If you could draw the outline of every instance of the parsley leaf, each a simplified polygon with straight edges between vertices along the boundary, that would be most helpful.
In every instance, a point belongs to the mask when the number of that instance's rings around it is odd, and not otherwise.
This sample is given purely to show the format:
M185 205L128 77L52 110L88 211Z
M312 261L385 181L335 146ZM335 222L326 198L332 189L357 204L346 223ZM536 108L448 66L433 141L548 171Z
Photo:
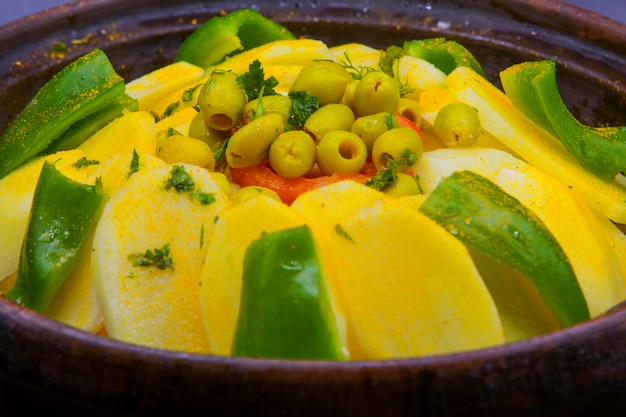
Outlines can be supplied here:
M170 253L170 243L167 243L160 248L149 249L144 253L137 253L129 255L128 259L132 262L133 266L147 267L154 266L162 270L167 268L174 269L173 259Z
M128 178L134 174L134 173L138 172L140 164L140 159L139 155L136 151L134 148L131 162L129 167L129 171L126 176Z
M101 163L97 160L89 160L85 157L83 157L79 159L73 164L71 165L75 166L78 169L88 166L94 165L98 165Z
M401 158L397 160L387 157L387 164L388 168L382 171L380 171L368 180L365 185L375 189L376 190L381 191L389 184L394 184L397 180L397 168L403 165L411 166L416 162L417 158L414 152L409 149L405 149Z
M318 98L303 91L296 91L288 93L291 101L291 113L289 117L289 123L296 126L302 127L311 114L320 108L320 103Z
M279 94L273 89L278 85L278 80L272 76L266 79L265 76L264 71L261 66L261 62L259 60L255 60L248 66L248 72L242 74L237 77L237 82L241 89L244 90L250 102L262 95L275 95Z
M189 192L194 190L195 184L193 179L187 171L182 167L178 165L174 165L170 171L170 175L165 182L164 187L167 190L174 188L178 192Z
M379 65L380 69L388 75L392 77L394 76L393 67L393 63L397 60L401 58L405 55L403 48L393 45L388 47L383 53L379 61Z

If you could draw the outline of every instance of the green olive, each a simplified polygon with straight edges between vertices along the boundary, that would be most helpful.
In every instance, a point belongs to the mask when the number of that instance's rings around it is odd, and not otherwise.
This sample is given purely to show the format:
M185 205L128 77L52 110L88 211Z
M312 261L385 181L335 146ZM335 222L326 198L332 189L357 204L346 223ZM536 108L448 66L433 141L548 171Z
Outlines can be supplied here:
M232 133L229 131L220 131L206 125L206 123L200 112L191 120L189 127L188 136L198 139L204 142L215 152Z
M371 154L372 147L374 142L380 135L394 127L399 127L397 120L393 117L391 113L382 112L366 116L360 117L354 122L350 130L362 139L366 147L368 154Z
M290 87L290 92L299 91L305 91L309 94L317 97L321 106L332 103L339 103L343 96L347 86L353 79L349 72L341 64L331 61L316 61L303 67L299 74Z
M392 77L381 71L372 71L364 75L356 87L354 99L354 108L355 112L359 117L382 112L397 113L400 97L399 87L396 80Z
M336 173L345 175L354 174L362 170L365 164L367 157L367 152L364 142L355 134L347 131L337 130L328 133L322 137L317 146L317 152L316 154L318 167L324 174L329 175Z
M260 116L236 131L230 139L226 148L226 160L229 166L236 168L252 166L260 163L268 158L270 146L276 137L284 132L284 123L281 115L277 113L271 113L269 114Z
M481 124L476 110L467 104L460 102L453 102L440 109L435 119L433 127L435 135L448 147L468 147L473 145L477 140L481 133Z
M310 172L315 163L316 155L316 148L313 139L306 133L300 130L294 130L281 133L272 143L269 152L269 162L273 170L279 175L286 178L298 178Z
M423 126L423 119L421 115L420 108L418 102L414 100L406 98L400 98L399 102L398 111L402 115L413 122L421 129Z
M383 190L384 193L395 198L403 196L422 194L421 193L419 186L415 177L404 173L397 173L397 178L395 182L386 186Z
M360 80L355 79L348 83L343 96L339 102L348 106L353 109L354 109L355 96L356 87L359 83Z
M422 143L418 133L413 129L405 127L399 127L390 130L380 135L373 145L372 150L372 161L377 169L381 171L388 169L388 158L395 161L405 158L405 154L406 150L412 151L416 158L415 162L419 161L422 157L424 152ZM402 173L406 173L412 166L407 164L402 164L397 167L397 172Z
M354 114L351 108L344 104L332 103L321 107L309 116L303 127L304 131L309 134L318 142L326 133L335 130L349 130L354 122Z
M247 123L256 117L259 110L259 104L261 105L260 114L278 113L283 116L284 123L286 123L291 113L291 101L289 97L282 95L270 95L255 99L247 103L243 111L244 122Z
M247 186L240 189L232 195L231 200L232 204L235 205L241 204L258 197L260 195L264 195L273 199L277 201L281 201L280 196L273 190L268 188L257 186Z
M242 112L247 101L247 97L244 91L239 88L237 81L237 75L229 71L220 71L216 70L211 75L200 91L198 99L198 105L201 113L207 125L217 130L225 131L231 129L239 124Z

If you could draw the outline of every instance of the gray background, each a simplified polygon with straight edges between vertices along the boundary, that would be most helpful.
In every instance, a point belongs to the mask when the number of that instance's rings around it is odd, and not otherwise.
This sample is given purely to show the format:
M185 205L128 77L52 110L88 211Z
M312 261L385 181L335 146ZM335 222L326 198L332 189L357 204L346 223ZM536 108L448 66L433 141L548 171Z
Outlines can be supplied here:
M0 0L0 26L7 23L44 9L68 2L68 0ZM610 17L616 20L626 23L626 1L622 0L569 0L568 2Z

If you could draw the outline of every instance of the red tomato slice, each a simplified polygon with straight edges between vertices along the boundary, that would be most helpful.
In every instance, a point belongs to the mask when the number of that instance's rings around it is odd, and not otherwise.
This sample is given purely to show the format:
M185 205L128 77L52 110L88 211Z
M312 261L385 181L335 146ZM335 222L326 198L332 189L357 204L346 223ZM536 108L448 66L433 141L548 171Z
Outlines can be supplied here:
M299 195L307 191L326 185L343 180L350 179L364 184L376 171L372 164L366 164L366 166L360 173L349 175L341 175L337 174L327 175L312 178L304 177L290 179L282 177L275 173L266 162L254 166L242 168L231 168L231 172L232 180L241 186L256 186L268 188L274 190L280 197L283 202L290 205Z

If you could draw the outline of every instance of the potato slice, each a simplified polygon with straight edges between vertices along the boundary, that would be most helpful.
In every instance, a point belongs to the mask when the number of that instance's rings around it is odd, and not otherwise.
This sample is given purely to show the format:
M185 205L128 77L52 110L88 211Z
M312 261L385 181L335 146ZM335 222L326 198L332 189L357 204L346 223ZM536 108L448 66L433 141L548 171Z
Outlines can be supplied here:
M345 306L348 325L355 339L349 349L353 354L351 359L380 359L448 353L497 345L504 341L502 326L494 303L463 244L442 227L417 211L400 203L392 201L384 202L378 201L353 213L340 223L336 233L328 235L335 254L340 254L341 270L337 280Z
M91 261L91 244L83 254L79 263L55 296L45 315L71 326L95 333L103 327L103 315L92 284L93 273ZM129 154L125 155L119 154L101 164L89 166L94 169L89 173L86 183L94 183L96 178L100 178L104 191L110 196L124 185L129 178L130 166L133 156ZM163 161L149 154L139 155L139 163L138 172L166 165Z
M83 151L87 159L103 161L117 154L127 154L135 151L141 154L145 153L155 155L156 151L156 124L152 115L146 112L141 111L137 112L129 112L113 121L93 135L77 148Z
M166 183L174 180L171 167L162 167L136 173L111 198L105 208L95 233L92 256L93 282L98 301L102 307L107 332L113 338L133 343L159 348L191 352L210 352L202 325L198 287L203 264L216 222L229 206L229 200L212 174L198 167L182 165L193 181L193 190L180 192L174 187L165 187ZM139 258L151 254L157 261L171 259L173 264L154 262L154 266L140 266ZM213 194L215 201L209 204L202 204L196 191ZM171 258L167 256L167 244Z
M204 328L214 353L224 355L230 355L233 338L238 318L242 283L243 263L245 252L250 243L259 237L262 232L269 232L305 224L305 219L287 205L259 192L254 196L233 207L222 215L216 223L213 237L209 246L205 264L202 271L200 291L200 301Z

